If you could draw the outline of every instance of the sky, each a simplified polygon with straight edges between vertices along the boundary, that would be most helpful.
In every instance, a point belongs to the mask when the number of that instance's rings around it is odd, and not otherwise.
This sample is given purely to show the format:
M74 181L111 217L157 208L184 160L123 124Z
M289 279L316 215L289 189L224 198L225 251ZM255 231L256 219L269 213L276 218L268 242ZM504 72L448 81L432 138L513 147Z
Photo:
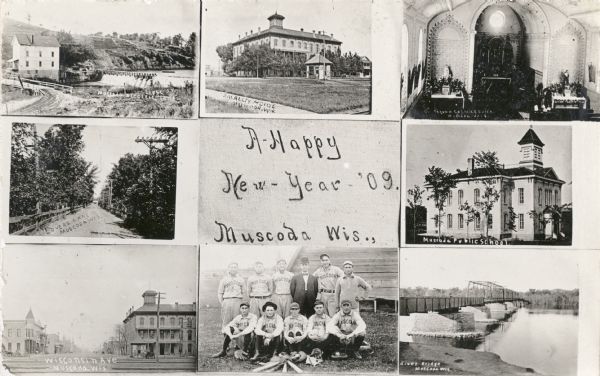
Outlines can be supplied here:
M154 135L154 128L150 127L140 127L122 126L86 126L82 132L85 145L82 155L84 159L98 167L97 178L98 182L95 188L95 196L99 196L108 175L112 171L113 165L117 163L119 159L127 153L138 154L149 154L149 149L145 144L134 142L137 137L145 137ZM51 125L38 125L38 135L42 136Z
M272 269L275 265L277 260L281 258L289 260L294 253L299 249L299 247L289 246L259 246L261 247L238 245L227 246L207 245L201 247L199 265L200 271L211 270L227 269L228 264L234 261L237 262L240 269L252 268L255 261L262 261L267 270Z
M91 350L98 349L114 332L115 325L120 324L131 307L139 308L143 303L142 292L151 289L166 293L165 303L191 304L196 301L197 271L197 255L194 247L184 246L175 247L165 246L139 246L121 245L117 246L57 245L10 245L3 250L3 279L6 284L2 290L3 319L24 319L30 307L38 321L47 326L46 333L59 333L73 339L76 345Z
M500 162L508 167L516 167L520 159L520 147L518 143L530 126L526 125L456 124L431 124L423 125L407 125L406 150L406 189L410 188L416 184L422 187L429 167L434 165L443 168L445 171L455 173L456 169L467 170L467 158L479 151L497 151ZM571 126L540 125L532 127L536 133L545 145L543 149L543 161L544 167L552 167L560 179L566 182L562 188L562 203L572 202L572 187Z
M302 28L309 32L323 30L328 34L334 33L334 38L342 42L341 48L342 53L350 51L371 57L371 0L298 0L294 1L286 0L207 0L203 5L206 11L202 21L204 37L202 47L205 51L206 61L202 63L218 67L221 61L216 53L216 47L238 40L238 35L244 35L252 30L256 33L259 27L263 30L268 29L269 25L267 18L275 12L284 16L283 28L298 30Z
M468 250L440 248L438 249L402 249L400 253L400 287L415 287L420 286L432 288L467 288L469 280L492 281L515 291L524 292L531 288L536 289L578 289L578 274L579 268L577 255L572 252L566 251L531 250L504 249L500 252L496 250L482 250L478 249Z
M44 27L55 31L64 30L79 34L91 34L96 32L111 33L115 31L119 33L147 33L158 32L163 36L171 36L180 33L186 38L194 30L198 35L199 27L199 0L3 0L2 5L2 15L19 21L27 22L27 15L31 15L31 24Z

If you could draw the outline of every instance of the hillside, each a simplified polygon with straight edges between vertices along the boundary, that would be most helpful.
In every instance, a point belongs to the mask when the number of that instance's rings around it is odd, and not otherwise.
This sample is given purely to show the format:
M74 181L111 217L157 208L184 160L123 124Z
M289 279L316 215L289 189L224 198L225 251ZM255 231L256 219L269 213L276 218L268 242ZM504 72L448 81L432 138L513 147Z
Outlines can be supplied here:
M195 62L194 57L187 54L184 48L169 46L165 48L159 48L150 45L146 42L128 40L117 37L73 34L68 42L58 39L61 43L61 65L74 66L86 60L93 62L96 68L101 69L132 70L159 69L171 69L194 68ZM61 33L7 18L3 18L2 51L3 61L12 58L12 48L10 44L13 36L18 33L50 35L54 35L58 37Z

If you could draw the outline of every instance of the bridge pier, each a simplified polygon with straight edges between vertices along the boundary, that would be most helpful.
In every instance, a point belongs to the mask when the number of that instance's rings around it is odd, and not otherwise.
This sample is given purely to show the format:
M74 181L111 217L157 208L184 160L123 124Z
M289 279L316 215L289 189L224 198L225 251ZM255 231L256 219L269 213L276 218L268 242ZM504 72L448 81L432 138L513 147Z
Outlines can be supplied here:
M475 321L475 316L473 312L465 312L442 314L435 312L428 313L412 313L410 316L413 322L413 329L407 333L417 343L433 345L442 345L467 348L474 348L479 344L484 332L476 330Z
M487 303L486 305L490 310L490 318L498 320L504 320L516 310L513 304L511 302L511 308L507 307L507 303Z

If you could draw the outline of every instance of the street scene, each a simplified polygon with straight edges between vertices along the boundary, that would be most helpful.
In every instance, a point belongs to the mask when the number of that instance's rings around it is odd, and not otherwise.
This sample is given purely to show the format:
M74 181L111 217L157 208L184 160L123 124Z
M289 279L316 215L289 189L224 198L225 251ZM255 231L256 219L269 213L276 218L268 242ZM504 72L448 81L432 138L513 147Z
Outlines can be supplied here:
M49 246L11 245L4 249L3 277L6 281L2 295L4 327L2 342L3 367L13 373L37 372L120 372L195 371L197 364L196 291L197 255L195 247L119 246ZM34 284L28 279L19 278L25 269L37 276ZM57 310L57 305L70 308ZM77 269L71 266L77 261Z
M8 0L3 3L2 16L2 114L43 116L48 115L74 116L158 118L193 118L197 109L199 22L200 10L198 0L163 0L148 2L129 0L116 2L96 1L85 3L75 0L63 0L48 2L37 0L16 1Z
M312 0L304 1L301 7L287 1L275 0L254 1L244 0L235 2L209 1L204 3L208 17L203 20L203 31L207 37L203 43L205 89L203 93L206 113L310 114L371 114L372 65L371 56L371 2L361 0L324 2Z
M200 252L199 311L199 339L198 370L209 372L280 372L305 372L312 373L397 372L397 334L398 250L391 248L310 248L262 246L260 252L252 250L247 246L204 246Z
M406 137L405 240L407 244L490 245L572 245L573 217L571 147L571 126L490 125L428 124L424 126L407 125Z
M178 128L92 126L64 124L37 124L13 123L12 131L9 233L14 235L37 236L92 237L131 239L135 238L170 239L174 237L175 219L176 177Z
M400 271L400 374L419 374L426 370L432 373L494 375L550 375L577 376L579 312L579 270L582 260L568 252L546 252L538 250L511 249L500 252L481 252L477 250L402 249Z

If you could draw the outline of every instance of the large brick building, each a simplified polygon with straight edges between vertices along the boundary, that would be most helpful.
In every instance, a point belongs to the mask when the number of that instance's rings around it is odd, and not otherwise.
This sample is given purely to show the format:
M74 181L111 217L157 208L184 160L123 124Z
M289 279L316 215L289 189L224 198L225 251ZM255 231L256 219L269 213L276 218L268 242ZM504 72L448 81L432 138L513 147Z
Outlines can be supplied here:
M149 353L153 353L157 356L176 357L195 356L197 352L196 311L196 303L188 304L165 304L157 301L158 293L152 290L147 290L142 294L143 300L143 305L137 309L130 309L123 321L128 345L126 352L129 356L142 357Z
M288 29L283 27L283 21L285 17L277 13L268 17L269 23L269 28L264 30L259 27L255 30L253 29L243 35L238 35L238 40L232 43L234 59L242 55L243 51L251 46L267 45L272 49L277 51L293 59L301 54L305 61L325 50L335 52L340 48L342 42L334 38L334 34L327 34L321 31L312 30L312 32L306 31L302 28L299 30ZM236 72L237 76L252 75L254 72ZM269 72L276 75L279 72Z
M42 353L47 353L47 337L44 326L36 320L31 309L30 309L24 320L3 320L4 327L2 341L2 348L3 352L8 352L17 355L26 355Z
M544 167L542 158L544 144L531 127L519 141L521 157L517 167L483 167L478 165L473 158L468 158L467 168L451 175L456 182L456 187L451 190L443 212L440 231L441 235L460 239L479 238L486 234L497 239L513 238L528 241L553 238L562 230L560 224L548 209L555 205L560 206L562 202L561 188L564 183L557 175L552 167ZM484 200L484 180L492 182L492 186L500 193L499 199L493 206L486 225L484 215L478 215L470 225L467 221L467 213L460 207L467 201L471 206ZM438 235L438 226L434 217L438 212L433 200L429 199L424 202L427 209L427 235ZM515 229L511 230L509 224L511 220L510 207L516 216L514 221ZM432 186L425 185L429 192Z
M29 34L15 34L12 39L12 58L10 61L12 70L23 77L32 78L50 78L54 80L59 80L59 59L60 45L58 41L55 37Z

